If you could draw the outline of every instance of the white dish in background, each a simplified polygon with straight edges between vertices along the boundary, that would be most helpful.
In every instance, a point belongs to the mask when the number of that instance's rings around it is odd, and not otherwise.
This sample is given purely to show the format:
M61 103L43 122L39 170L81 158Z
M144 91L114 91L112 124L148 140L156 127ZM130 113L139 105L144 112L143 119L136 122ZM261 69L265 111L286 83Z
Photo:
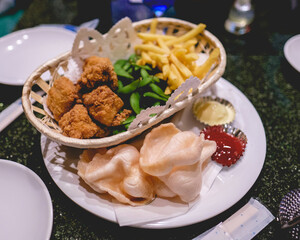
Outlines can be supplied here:
M284 54L287 60L291 65L293 67L299 72L300 72L300 34L299 34L292 37L285 43L284 48Z
M179 227L201 222L217 215L229 208L242 198L254 184L260 173L264 163L266 151L266 140L264 128L260 118L254 107L242 92L226 80L221 78L206 94L214 94L231 102L234 106L236 110L236 119L233 123L234 127L241 129L246 134L248 141L247 146L243 158L230 168L224 168L217 177L209 192L200 198L198 202L185 214L180 216L168 219L135 226L140 228L159 229ZM77 174L76 165L82 150L60 145L48 139L42 134L41 141L41 147L45 164L51 176L60 189L72 200L80 206L90 212L108 221L117 222L114 211L113 203L97 194L82 181ZM192 115L191 106L188 106L182 111L176 114L173 119L174 123L182 130L190 130L199 133L202 126Z
M21 164L8 160L0 159L0 190L1 194L0 201L0 239L19 240L19 239L28 240L33 240L50 239L53 221L53 211L51 199L48 190L43 182L33 171Z
M5 36L0 38L0 83L10 85L23 85L26 80L34 70L47 61L56 57L66 52L71 50L76 33L62 28L54 27L35 27L14 32ZM42 76L46 78L48 76Z

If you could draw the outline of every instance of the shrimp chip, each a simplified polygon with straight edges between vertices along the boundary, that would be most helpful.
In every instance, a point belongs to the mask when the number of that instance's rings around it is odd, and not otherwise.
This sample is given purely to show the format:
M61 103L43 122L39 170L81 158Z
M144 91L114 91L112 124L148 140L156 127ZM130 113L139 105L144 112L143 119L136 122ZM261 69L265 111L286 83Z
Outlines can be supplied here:
M120 202L132 205L142 205L151 201L154 197L153 185L150 178L140 169L139 162L140 152L134 147L127 144L123 144L108 150L103 148L101 149L92 149L84 150L81 156L77 167L79 176L91 187L96 191L100 193L107 192Z
M213 141L205 140L203 135L198 136L190 131L179 131L172 122L166 124L162 124L158 127L153 129L146 137L143 145L140 151L140 165L143 171L150 175L157 177L160 181L166 185L165 188L160 182L160 191L156 192L159 197L159 192L170 194L167 190L170 190L181 198L184 202L189 202L195 199L199 195L202 184L202 173L204 166L209 161L211 156L216 150L216 143Z

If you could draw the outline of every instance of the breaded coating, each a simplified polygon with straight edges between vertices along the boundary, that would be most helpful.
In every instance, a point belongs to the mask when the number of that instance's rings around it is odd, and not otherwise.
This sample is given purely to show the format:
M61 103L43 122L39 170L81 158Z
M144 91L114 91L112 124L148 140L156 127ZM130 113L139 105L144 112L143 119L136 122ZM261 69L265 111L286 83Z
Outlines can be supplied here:
M110 127L116 115L120 110L123 106L124 104L121 98L114 93L108 86L104 85L100 86L91 92L83 95L82 97L84 105L87 107L89 113L92 117L93 118L102 124Z
M106 58L95 56L91 56L87 58L86 57L83 67L83 72L87 67L99 64L102 65L103 63L104 62L109 60L110 59Z
M50 109L56 121L59 121L62 116L72 108L77 98L78 97L76 88L72 81L67 78L63 76L54 81L53 85L48 92L47 103L48 108Z
M109 59L110 58L96 57L98 56L93 56L86 59L85 63L81 77L78 81L77 85L79 90L84 93L96 88L101 85L105 85L109 86L112 90L116 90L118 86L118 81L117 74L115 73L113 65Z
M84 106L80 104L76 104L71 110L63 115L59 121L59 125L62 130L64 135L75 138L81 139L85 139L93 137L96 134L100 131L100 127L95 124L90 117L87 110Z
M116 114L116 115L114 119L111 126L118 126L120 125L131 115L132 111L132 110L125 109L120 113Z
M100 138L104 137L109 136L111 132L109 128L103 125L100 126L98 125L97 124L98 130L94 136L95 137Z

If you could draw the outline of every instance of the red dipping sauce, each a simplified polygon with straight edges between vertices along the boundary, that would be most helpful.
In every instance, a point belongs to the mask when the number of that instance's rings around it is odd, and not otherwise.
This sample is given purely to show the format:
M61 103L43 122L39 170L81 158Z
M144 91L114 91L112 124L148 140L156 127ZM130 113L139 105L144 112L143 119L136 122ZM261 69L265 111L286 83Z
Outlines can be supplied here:
M215 126L207 127L200 132L205 134L205 139L210 140L212 140L216 142L217 146L216 152L212 155L211 159L225 166L229 166L228 167L237 162L243 154L244 151L246 146L247 141L243 139L239 138L224 131L224 127L220 125L221 126Z

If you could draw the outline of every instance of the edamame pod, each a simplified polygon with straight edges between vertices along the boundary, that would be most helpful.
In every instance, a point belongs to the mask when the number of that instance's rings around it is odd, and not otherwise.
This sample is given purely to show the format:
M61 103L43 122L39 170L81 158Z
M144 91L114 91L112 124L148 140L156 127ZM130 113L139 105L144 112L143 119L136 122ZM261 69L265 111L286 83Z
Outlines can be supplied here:
M133 79L133 76L131 75L119 65L116 65L114 68L114 70L118 76L126 77L127 78Z
M141 110L140 105L140 94L137 92L133 92L130 96L130 104L132 108L136 114L139 114Z
M150 83L149 85L153 92L164 98L168 99L170 97L164 93L164 92L160 87L153 83Z
M118 80L118 89L122 89L123 88L123 84L122 81Z
M142 95L145 97L149 97L159 100L165 101L165 103L168 99L161 96L155 93L151 92L147 92Z
M160 106L161 102L160 104L160 101L155 102L152 106Z
M136 90L138 87L140 83L140 80L138 80L140 79L136 80L120 89L118 89L118 93L127 94L128 94Z
M143 79L149 77L149 76L148 72L144 69L142 68L140 71L141 75Z
M129 116L126 120L121 123L124 125L125 125L132 122L135 118L135 116L131 115L133 116Z
M139 87L143 87L147 85L152 82L152 77L150 76L147 77L142 79L140 83Z

